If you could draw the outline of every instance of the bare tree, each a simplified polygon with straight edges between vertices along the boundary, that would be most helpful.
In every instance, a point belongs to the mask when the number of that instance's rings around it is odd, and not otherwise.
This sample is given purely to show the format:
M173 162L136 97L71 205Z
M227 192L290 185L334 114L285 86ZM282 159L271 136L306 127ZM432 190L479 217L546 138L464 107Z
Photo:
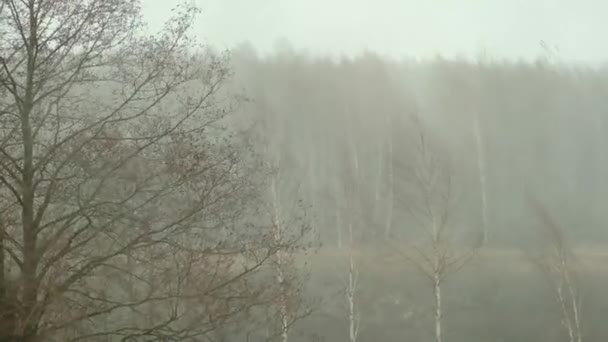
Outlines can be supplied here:
M387 130L389 134L387 138L387 148L386 155L387 161L385 162L387 170L386 171L386 179L387 183L386 188L387 193L386 196L386 212L384 234L385 238L388 239L390 238L392 232L394 211L394 171L393 142L393 138L392 129L394 124L393 120L387 119Z
M285 146L286 121L271 111L263 110L262 115L254 120L257 128L255 139L264 151L263 159L268 161L270 171L266 194L267 212L271 228L271 237L275 252L269 260L270 270L274 281L266 285L271 289L266 299L269 304L260 316L265 318L255 328L265 330L265 340L287 342L291 339L294 326L297 322L309 316L313 310L313 300L307 296L305 282L308 272L302 265L302 261L308 252L314 249L314 240L307 207L301 195L302 179L293 179L294 172L298 167L298 161Z
M561 229L544 206L538 201L529 196L529 200L534 211L540 221L540 230L545 241L550 243L549 250L541 257L536 260L537 265L539 265L544 273L548 278L555 292L555 298L559 306L561 317L561 322L566 331L569 342L582 342L584 338L581 326L581 297L579 291L579 287L576 281L574 257L566 242Z
M477 159L478 175L481 199L482 223L482 241L484 245L487 244L489 238L488 233L488 215L487 182L487 173L485 151L485 142L478 112L476 112L473 121Z
M343 226L345 221L343 215L345 197L343 189L341 187L339 182L335 182L335 189L332 195L334 200L335 216L336 241L337 249L342 249L344 244L343 241Z
M483 81L480 76L483 74L482 65L487 57L485 50L482 50L479 58L477 71L478 75L474 84L474 91L478 99L475 106L472 109L473 113L472 118L473 133L475 141L478 179L480 193L481 211L482 244L485 245L489 242L488 219L488 205L487 174L487 166L485 130L484 130L481 113L484 109L483 104L485 100L481 98Z
M0 24L3 38L0 42L0 188L1 262L0 288L3 322L0 340L32 341L42 337L46 340L78 341L110 338L123 341L179 339L185 341L205 335L250 310L267 288L254 276L275 255L276 247L267 231L251 224L258 213L260 173L249 145L225 126L234 101L219 90L230 74L225 56L200 48L187 34L199 9L189 6L180 7L158 35L144 35L138 0L3 0Z
M356 236L362 214L360 208L362 194L360 191L361 187L360 154L359 147L356 142L352 130L348 129L346 136L341 142L338 155L345 157L336 166L336 175L332 179L331 187L333 191L332 198L336 202L334 207L336 218L335 223L339 238L337 247L344 259L344 263L340 262L333 271L338 275L337 279L340 283L340 293L344 295L344 301L340 307L345 310L348 341L353 342L358 341L361 317L358 303L359 289L359 272L356 255L358 245Z
M357 295L359 283L359 273L355 261L354 250L355 246L354 244L352 222L349 226L349 240L350 238L348 257L348 272L346 288L346 299L348 306L349 338L349 342L356 342L358 339L361 319L359 310L357 304Z
M347 279L345 288L346 300L348 308L348 330L349 342L357 342L359 334L361 318L359 309L357 303L357 299L359 283L359 272L356 264L355 255L355 233L353 227L359 220L361 213L358 205L361 195L361 175L359 155L359 150L351 130L348 136L348 142L350 158L350 168L352 171L352 184L343 184L352 188L344 192L349 196L345 199L347 202L347 208L348 236L349 240L348 251L348 268Z
M289 326L290 314L287 300L288 290L285 277L285 250L279 249L275 256L275 264L276 278L279 289L278 297L279 315L281 325L280 329L282 342L288 342L289 332ZM275 176L271 181L271 186L273 213L273 234L274 242L279 246L283 241L284 228L282 222L280 205L277 187L277 182Z
M415 266L429 281L432 289L434 318L434 338L436 342L443 342L443 325L444 309L442 287L444 282L449 275L458 271L470 261L476 252L476 248L466 247L463 252L453 241L454 223L450 222L451 196L452 192L449 173L445 165L433 150L421 125L416 118L416 121L419 130L416 154L417 159L409 178L409 185L415 191L406 198L408 210L416 224L422 228L422 236L415 237L421 242L412 245L412 253L404 252L402 247L396 246L395 250L409 262Z
M302 257L304 253L313 246L306 240L311 231L307 219L304 215L305 209L301 200L297 196L297 190L287 192L291 197L281 196L281 189L289 188L282 176L280 160L275 164L279 165L271 179L270 187L272 210L273 241L276 247L276 252L272 259L277 289L275 299L277 309L276 316L279 322L278 334L281 342L289 342L292 326L312 313L312 304L307 302L306 298L304 282L306 274L299 266L296 260L298 256ZM288 207L289 203L295 204Z

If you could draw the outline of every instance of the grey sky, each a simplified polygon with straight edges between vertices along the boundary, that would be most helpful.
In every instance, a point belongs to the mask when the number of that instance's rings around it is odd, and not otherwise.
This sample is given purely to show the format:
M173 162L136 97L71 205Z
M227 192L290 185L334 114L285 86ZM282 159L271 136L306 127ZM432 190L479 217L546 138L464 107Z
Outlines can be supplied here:
M416 57L431 56L436 54L474 56L484 48L491 56L515 58L519 57L534 58L541 53L540 40L559 47L559 58L565 61L602 62L608 58L608 22L606 18L608 11L608 2L600 0L354 0L195 0L204 9L195 30L200 37L219 47L232 47L247 40L263 53L272 51L278 38L287 38L295 48L323 54L355 54L366 48L393 57L412 56ZM145 17L154 26L166 19L170 9L181 0L143 0Z

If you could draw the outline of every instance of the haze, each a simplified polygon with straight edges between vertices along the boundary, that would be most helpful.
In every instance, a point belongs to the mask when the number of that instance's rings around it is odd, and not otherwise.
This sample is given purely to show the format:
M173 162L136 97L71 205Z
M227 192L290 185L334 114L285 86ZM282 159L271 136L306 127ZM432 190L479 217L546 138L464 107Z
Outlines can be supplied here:
M0 342L370 342L608 342L608 209L608 41L608 5L605 1L205 0L0 0Z
M576 62L603 63L608 55L607 38L602 33L608 29L605 14L608 10L608 4L600 0L567 1L547 0L466 0L430 0L424 1L396 0L196 0L203 10L203 15L195 27L196 34L216 46L229 48L248 41L262 53L273 52L277 39L286 39L298 50L303 49L315 54L330 55L356 55L366 49L395 58L410 57L434 57L435 55L477 57L482 51L495 57L534 59L544 52L539 43L544 40L551 47L558 46L559 58L564 62ZM177 0L144 0L145 17L152 23L161 23Z

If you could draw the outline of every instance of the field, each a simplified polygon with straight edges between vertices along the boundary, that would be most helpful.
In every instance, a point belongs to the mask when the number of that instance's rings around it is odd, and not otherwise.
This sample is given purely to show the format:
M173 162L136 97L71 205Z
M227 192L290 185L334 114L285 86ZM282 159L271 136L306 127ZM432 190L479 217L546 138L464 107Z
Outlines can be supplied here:
M560 321L559 310L549 279L533 261L531 253L515 249L485 249L464 268L446 280L444 290L446 340L455 342L522 341L554 342L560 340L564 333ZM372 248L359 250L355 255L360 277L358 300L361 322L360 341L431 341L431 310L432 303L431 290L428 283L407 260L390 251ZM302 323L302 329L319 332L328 341L345 340L347 332L346 306L342 290L347 270L347 251L326 248L321 250L310 259L311 281L311 292L319 296L323 294L317 312L306 322ZM608 249L600 246L580 246L572 250L576 257L578 283L583 300L582 309L584 331L588 341L601 341L608 339L608 327L600 321L608 311L608 299L604 285L608 280Z

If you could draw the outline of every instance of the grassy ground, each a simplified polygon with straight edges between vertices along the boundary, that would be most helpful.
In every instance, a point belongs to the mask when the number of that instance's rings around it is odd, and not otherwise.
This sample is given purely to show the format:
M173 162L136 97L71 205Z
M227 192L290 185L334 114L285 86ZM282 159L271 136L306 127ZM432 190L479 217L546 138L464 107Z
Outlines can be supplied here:
M531 252L515 249L485 249L466 267L446 280L444 290L446 341L454 342L523 341L552 342L560 340L563 332L560 322L559 311L548 279L532 261ZM361 340L394 341L412 340L429 341L430 332L432 296L427 282L408 261L390 249L372 248L362 248L354 252L360 276L359 303L362 318ZM316 331L321 331L332 340L342 340L346 331L346 320L344 298L340 291L343 287L347 269L347 250L325 248L309 258L312 292L323 298L321 314L307 323ZM608 312L608 298L605 286L608 281L608 247L594 246L578 246L574 250L581 292L584 296L583 316L584 328L589 341L608 341L608 327L600 321Z

